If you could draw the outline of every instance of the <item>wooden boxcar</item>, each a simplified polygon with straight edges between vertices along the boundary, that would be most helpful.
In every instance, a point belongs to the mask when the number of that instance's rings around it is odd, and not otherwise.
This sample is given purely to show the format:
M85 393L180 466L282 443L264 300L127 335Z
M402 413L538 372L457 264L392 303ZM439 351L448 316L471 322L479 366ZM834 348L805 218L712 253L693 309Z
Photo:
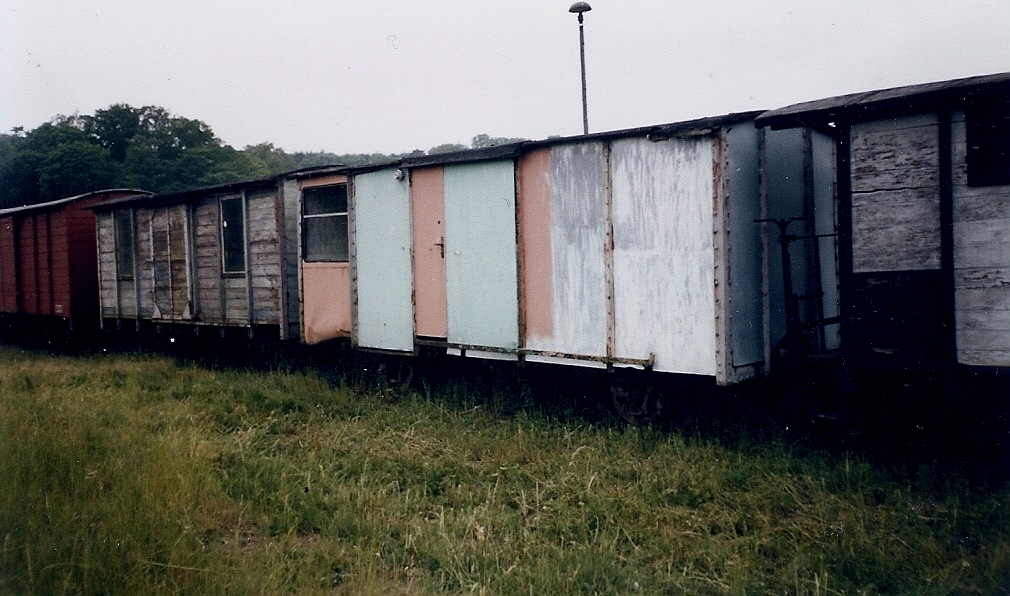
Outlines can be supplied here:
M0 316L5 332L17 339L40 332L51 332L53 338L65 339L68 334L86 336L99 327L97 281L95 219L87 207L106 200L143 195L143 191L116 189L92 192L45 203L0 210Z
M291 245L297 242L298 197L283 179L269 178L179 192L109 201L93 206L97 219L101 319L104 327L142 329L146 326L182 326L194 333L205 327L246 329L249 335L283 339L297 338L300 330L297 285L298 268Z
M834 138L838 192L837 217L841 351L845 381L851 381L857 370L900 370L921 374L949 372L960 366L1007 371L1010 366L1010 73L847 95L800 104L765 113L757 122L773 129L813 126Z
M776 164L763 164L764 149L771 141L787 160L803 163L808 138L791 132L767 134L754 126L755 112L635 129L518 144L452 154L417 157L365 171L348 170L316 184L303 177L303 232L315 225L306 190L341 184L346 202L329 209L348 244L341 261L315 262L303 252L301 268L306 341L349 335L357 348L410 354L422 347L470 356L532 360L590 366L635 366L661 372L708 376L725 385L767 373L771 348L784 335L783 312L783 294L769 291L768 241L756 220L768 215L764 189L768 179L779 181L778 197L803 203L804 179L793 179ZM302 250L313 250L311 238L303 238ZM829 182L825 201L833 201Z

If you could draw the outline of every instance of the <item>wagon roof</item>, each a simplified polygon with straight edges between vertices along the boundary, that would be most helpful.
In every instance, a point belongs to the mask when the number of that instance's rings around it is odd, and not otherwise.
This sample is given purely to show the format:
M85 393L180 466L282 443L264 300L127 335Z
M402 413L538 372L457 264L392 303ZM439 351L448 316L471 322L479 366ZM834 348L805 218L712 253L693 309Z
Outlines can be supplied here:
M491 147L404 158L401 163L405 167L414 167L441 164L482 161L515 157L528 150L556 145L569 144L591 141L602 141L633 137L645 137L655 140L661 140L670 138L706 135L720 128L752 120L764 112L760 111L750 111L678 122L563 137L515 142Z
M0 217L20 213L45 210L66 205L81 200L106 194L113 194L130 193L125 199L127 200L139 197L145 197L153 194L143 190L120 188L115 189L105 189L45 202L4 209L0 209ZM124 200L122 197L114 200Z
M918 110L945 105L951 106L963 103L971 95L1000 88L1010 88L1010 72L1001 73L849 94L796 104L766 112L758 117L756 123L760 126L767 126L777 129L824 124L837 119L851 120L864 120L878 118L898 113L913 113Z
M227 183L172 192L124 197L103 202L89 207L96 212L126 205L141 205L145 206L182 203L208 196L236 191L268 188L276 186L278 177L273 177Z

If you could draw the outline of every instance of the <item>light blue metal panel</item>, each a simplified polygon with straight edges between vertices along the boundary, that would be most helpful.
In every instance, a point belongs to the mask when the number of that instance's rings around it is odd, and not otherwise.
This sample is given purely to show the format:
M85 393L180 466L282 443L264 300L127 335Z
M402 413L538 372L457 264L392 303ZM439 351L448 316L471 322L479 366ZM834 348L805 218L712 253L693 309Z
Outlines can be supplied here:
M731 343L729 364L736 368L764 361L764 329L762 320L764 309L762 294L762 254L761 227L754 220L761 218L761 202L759 178L758 132L750 120L733 126L728 133L728 168L724 173L728 178L727 214L729 231L725 236L728 244L729 272L729 322Z
M406 179L398 180L393 168L378 171L354 177L354 221L355 271L357 294L357 344L362 347L401 351L413 351L413 321L409 187Z
M518 345L518 317L514 161L508 160L446 166L444 171L446 276L448 340L453 343L515 349Z

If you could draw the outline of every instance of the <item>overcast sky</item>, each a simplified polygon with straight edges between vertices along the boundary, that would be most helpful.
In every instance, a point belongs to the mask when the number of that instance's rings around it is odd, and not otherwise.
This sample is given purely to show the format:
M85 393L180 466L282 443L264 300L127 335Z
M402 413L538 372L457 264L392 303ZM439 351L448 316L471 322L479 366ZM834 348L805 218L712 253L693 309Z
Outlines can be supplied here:
M570 0L285 0L0 0L0 131L21 125L31 129L59 114L90 113L115 103L164 106L177 115L203 120L225 142L239 148L267 140L288 151L400 152L452 142L468 143L475 134L533 138L581 133L581 108L577 18L568 12ZM586 47L590 130L603 131L760 109L865 90L1010 71L1010 0L678 0L591 0L592 11L586 14Z

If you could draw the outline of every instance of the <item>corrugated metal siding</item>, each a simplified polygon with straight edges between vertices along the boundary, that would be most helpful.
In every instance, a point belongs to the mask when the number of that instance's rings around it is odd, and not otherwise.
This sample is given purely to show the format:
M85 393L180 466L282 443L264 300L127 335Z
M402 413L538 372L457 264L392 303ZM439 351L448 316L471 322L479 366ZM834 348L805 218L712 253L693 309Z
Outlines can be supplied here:
M397 180L394 169L386 169L356 176L354 180L354 208L355 284L357 295L357 346L400 351L413 351L413 322L409 185L407 179Z
M518 342L516 227L514 162L509 160L445 166L446 255L448 340L453 343L502 348L517 348Z
M541 200L550 201L535 211L550 218L546 220L527 221L523 233L525 261L539 267L541 258L548 267L548 279L528 281L549 284L549 290L537 288L530 296L534 301L526 307L534 323L539 313L550 313L549 325L528 324L527 347L540 350L599 357L605 356L607 347L607 291L605 279L605 224L606 149L602 142L554 146L549 150L549 164L523 160L520 175L525 190L528 177L531 184L542 184L546 178L548 187ZM539 171L545 164L549 171ZM548 238L540 237L546 231Z
M645 139L615 140L611 150L614 230L614 269L616 324L616 356L626 358L646 358L655 353L655 371L715 375L715 342L713 280L713 146L709 137L655 142Z

